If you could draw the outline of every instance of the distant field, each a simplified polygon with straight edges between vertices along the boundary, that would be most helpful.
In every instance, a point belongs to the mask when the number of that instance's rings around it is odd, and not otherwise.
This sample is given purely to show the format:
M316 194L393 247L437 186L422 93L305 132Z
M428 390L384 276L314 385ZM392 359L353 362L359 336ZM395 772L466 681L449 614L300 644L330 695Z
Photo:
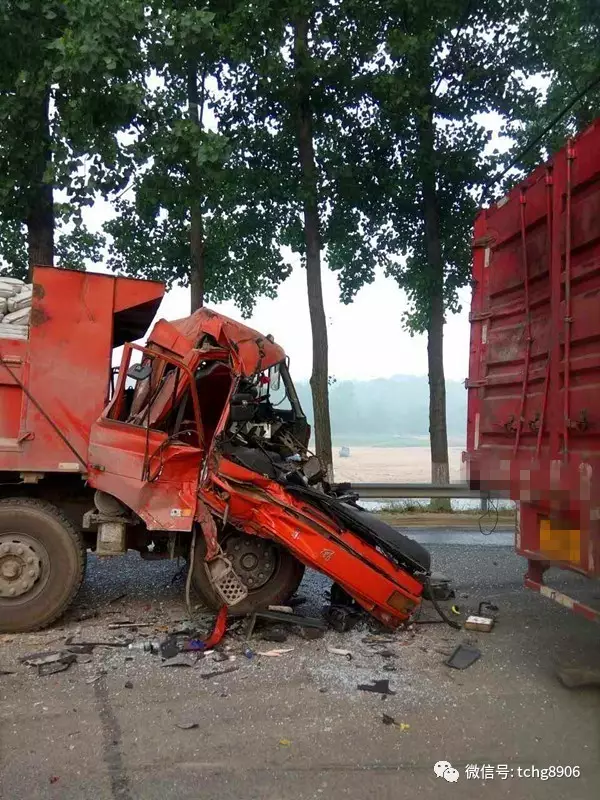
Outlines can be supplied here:
M378 447L351 447L349 458L339 458L339 447L334 449L334 472L336 481L362 482L367 483L427 483L431 482L429 447ZM449 447L450 482L465 480L461 475L461 455L464 447Z
M407 435L403 436L397 435L392 436L386 435L378 436L371 434L353 434L348 436L338 435L333 435L333 441L334 447L338 449L342 446L347 446L361 448L407 448L412 447L429 448L429 435ZM458 447L462 446L462 438L449 436L449 445Z

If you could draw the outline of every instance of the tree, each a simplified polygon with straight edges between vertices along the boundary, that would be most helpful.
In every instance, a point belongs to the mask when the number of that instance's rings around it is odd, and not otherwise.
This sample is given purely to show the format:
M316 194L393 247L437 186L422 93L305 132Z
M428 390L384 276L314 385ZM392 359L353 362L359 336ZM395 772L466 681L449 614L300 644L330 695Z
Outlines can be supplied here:
M0 255L14 274L24 275L33 264L52 264L58 255L65 266L82 267L87 257L98 259L101 241L83 228L80 210L99 193L105 194L124 185L128 166L121 158L117 135L129 128L137 110L139 91L134 81L140 65L139 35L144 25L143 3L139 0L5 0L0 9L0 38L4 47L0 70ZM55 227L62 228L56 241Z
M164 3L159 0L153 4L147 43L148 71L152 78L146 82L145 110L136 137L129 150L138 168L129 190L116 206L117 216L104 227L111 238L109 266L117 270L190 287L192 312L204 304L205 299L215 302L231 299L248 315L258 295L274 295L277 285L289 272L274 241L278 221L268 200L271 177L259 163L248 164L241 156L236 142L219 131L220 103L215 78L232 44L227 21L235 10L236 3L212 2L199 11L196 2Z
M357 63L361 63L363 38L356 36L351 4L311 0L284 3L264 0L244 6L235 21L238 45L219 77L223 98L220 114L221 130L236 143L247 164L260 163L272 176L267 201L280 221L275 232L277 244L297 252L306 271L313 354L311 385L316 452L332 477L332 457L329 391L327 329L321 285L322 258L332 263L343 262L349 272L371 273L379 260L376 232L369 231L370 219L361 213L356 200L362 190L354 175L354 163L365 158L355 144L361 121L360 83L353 83Z
M376 212L385 231L385 246L388 258L387 274L393 276L408 295L410 307L404 321L411 332L428 334L429 414L433 484L449 483L443 344L444 313L459 310L457 290L470 280L471 225L476 211L475 190L483 183L491 162L483 154L490 137L479 115L493 111L514 118L530 95L524 90L522 75L531 57L521 21L522 4L507 0L474 4L460 0L430 0L417 4L404 0L382 0L368 6L375 58L363 69L370 97L368 120L360 135L378 159L380 207ZM345 298L349 301L365 279L364 275L340 269Z
M549 2L532 6L527 17L530 38L535 46L537 72L548 82L546 91L536 98L525 120L518 120L507 130L516 139L511 154L518 161L502 185L504 189L565 144L567 138L585 129L600 113L600 52L598 46L600 39L600 5L594 0L549 0ZM548 134L541 135L549 127ZM561 114L568 107L567 113Z

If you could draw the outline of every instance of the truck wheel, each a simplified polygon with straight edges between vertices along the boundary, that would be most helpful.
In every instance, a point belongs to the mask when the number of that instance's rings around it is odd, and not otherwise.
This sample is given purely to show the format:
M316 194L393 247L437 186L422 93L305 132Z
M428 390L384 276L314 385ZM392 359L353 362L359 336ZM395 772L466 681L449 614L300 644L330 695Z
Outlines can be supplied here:
M293 556L289 551L270 540L231 529L219 541L226 556L230 559L237 574L249 590L248 596L241 602L231 607L232 616L246 615L260 609L266 609L268 605L278 605L286 603L296 591L304 575L304 565ZM206 551L204 537L199 533L196 543L192 579L192 585L203 603L212 610L217 610L222 606L222 602L211 586L206 568L205 555Z
M74 527L57 508L43 501L25 498L12 498L0 500L0 632L25 632L44 628L62 615L74 598L82 583L85 570L86 552L81 538Z

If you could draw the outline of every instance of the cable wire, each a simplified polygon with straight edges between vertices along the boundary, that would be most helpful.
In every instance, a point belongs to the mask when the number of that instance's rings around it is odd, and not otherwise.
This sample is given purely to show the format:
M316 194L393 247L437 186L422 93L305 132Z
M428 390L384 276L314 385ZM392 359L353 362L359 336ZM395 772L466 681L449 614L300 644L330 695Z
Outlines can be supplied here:
M600 73L598 73L593 80L582 89L575 96L546 126L508 165L499 176L492 177L484 186L479 204L481 205L487 198L488 193L492 186L496 184L529 152L549 133L552 129L576 104L580 100L593 88L600 83Z

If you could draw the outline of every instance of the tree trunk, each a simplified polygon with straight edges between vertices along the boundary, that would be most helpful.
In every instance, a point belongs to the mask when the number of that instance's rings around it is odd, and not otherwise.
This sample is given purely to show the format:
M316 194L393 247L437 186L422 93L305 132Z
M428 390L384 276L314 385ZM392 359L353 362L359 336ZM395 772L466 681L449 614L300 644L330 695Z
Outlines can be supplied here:
M310 381L313 404L315 445L316 453L325 468L329 482L333 481L333 467L328 382L328 337L322 290L320 224L318 204L317 169L315 157L312 127L312 111L310 101L310 74L308 70L310 59L308 39L308 17L297 18L294 28L294 56L297 99L297 134L299 157L302 176L302 192L306 254L307 289L312 335L312 373Z
M202 209L201 209L199 197L197 201L192 201L190 212L190 304L192 313L204 305L205 273L205 242ZM202 128L202 114L204 102L204 86L205 76L202 77L202 101L200 101L198 87L198 64L190 61L187 66L187 80L188 114L190 120L200 128ZM197 163L193 160L190 166L190 184L192 197L196 191L200 193L200 177Z
M433 485L445 485L449 483L449 469L446 412L446 400L443 351L444 301L443 297L444 273L440 235L440 226L436 184L435 146L432 99L431 97L425 117L419 117L418 125L420 146L420 163L423 210L428 268L429 301L427 335L428 340L429 421L431 456L431 477ZM433 499L431 505L438 510L451 510L450 499Z
M44 176L52 160L50 133L49 112L50 94L48 90L39 103L37 114L42 138L37 154L33 156L36 161L36 178L29 198L27 215L26 219L28 248L29 277L31 281L33 267L37 265L52 266L54 262L54 221L53 188L52 182L44 182Z
M205 258L205 247L202 212L199 205L194 205L191 210L190 239L191 268L190 275L190 289L191 311L192 313L204 305Z

